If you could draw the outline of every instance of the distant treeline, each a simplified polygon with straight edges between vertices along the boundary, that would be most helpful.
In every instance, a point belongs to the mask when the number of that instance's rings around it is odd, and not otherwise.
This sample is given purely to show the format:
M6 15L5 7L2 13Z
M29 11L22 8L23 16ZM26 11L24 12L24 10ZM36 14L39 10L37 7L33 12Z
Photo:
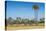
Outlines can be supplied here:
M41 18L40 21L36 21L33 19L31 20L27 18L24 19L20 17L18 17L15 19L14 19L10 17L7 19L6 18L7 24L26 24L24 25L28 24L39 23L44 23L45 22L45 18Z

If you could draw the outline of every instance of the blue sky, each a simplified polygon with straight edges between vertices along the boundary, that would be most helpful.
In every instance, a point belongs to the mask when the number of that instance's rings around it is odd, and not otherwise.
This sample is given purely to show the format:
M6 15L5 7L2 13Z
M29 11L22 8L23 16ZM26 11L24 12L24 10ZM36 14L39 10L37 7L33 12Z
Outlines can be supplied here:
M8 19L8 17L10 17L14 18L18 17L25 18L32 18L30 19L34 18L34 10L32 8L33 5L37 4L39 7L38 14L38 18L40 18L44 17L44 12L45 14L44 10L45 12L45 7L44 3L34 2L24 2L12 1L8 1L7 4L7 14L6 14Z

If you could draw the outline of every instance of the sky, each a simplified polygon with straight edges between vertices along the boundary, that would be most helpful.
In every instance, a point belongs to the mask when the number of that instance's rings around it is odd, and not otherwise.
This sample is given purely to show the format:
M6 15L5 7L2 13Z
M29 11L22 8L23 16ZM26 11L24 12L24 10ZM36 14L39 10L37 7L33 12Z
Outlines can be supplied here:
M7 4L7 11L6 9L7 13L6 11L7 18L11 17L14 18L18 17L25 18L33 19L35 15L34 16L34 11L32 7L33 5L37 4L39 6L38 15L38 19L44 17L45 15L45 7L44 3L34 2L26 2L14 1L8 1Z

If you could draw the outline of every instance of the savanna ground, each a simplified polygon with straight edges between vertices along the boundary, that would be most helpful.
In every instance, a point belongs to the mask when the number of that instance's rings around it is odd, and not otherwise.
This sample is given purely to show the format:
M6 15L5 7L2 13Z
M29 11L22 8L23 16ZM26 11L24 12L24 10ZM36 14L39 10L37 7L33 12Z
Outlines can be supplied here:
M7 30L14 30L25 29L43 29L45 27L44 23L39 23L38 25L32 24L33 25L26 24L28 25L21 24L17 24L11 25L7 25Z

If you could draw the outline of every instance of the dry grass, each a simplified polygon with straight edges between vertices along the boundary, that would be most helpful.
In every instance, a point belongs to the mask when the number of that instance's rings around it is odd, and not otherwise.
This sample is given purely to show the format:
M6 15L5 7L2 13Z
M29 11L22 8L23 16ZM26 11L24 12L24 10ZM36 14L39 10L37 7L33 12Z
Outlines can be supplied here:
M34 25L26 25L26 26L22 24L18 24L14 25L16 24L13 25L9 25L7 26L7 30L13 30L24 29L43 29L44 28L44 24L42 23L43 24L38 24L37 26L33 24Z

